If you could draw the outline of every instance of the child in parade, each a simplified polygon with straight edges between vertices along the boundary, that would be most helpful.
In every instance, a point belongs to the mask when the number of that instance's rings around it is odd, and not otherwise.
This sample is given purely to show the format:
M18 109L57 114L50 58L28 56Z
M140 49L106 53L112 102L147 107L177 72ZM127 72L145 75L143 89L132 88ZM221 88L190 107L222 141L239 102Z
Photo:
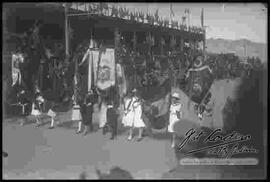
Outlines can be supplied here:
M170 107L170 117L169 121L168 132L172 133L172 140L171 147L174 148L175 146L176 134L174 130L174 124L180 120L182 116L181 108L182 106L180 102L180 97L178 93L174 93L173 95L172 93L172 103Z
M134 127L139 129L139 136L137 140L137 141L141 141L142 139L142 135L145 124L143 120L142 119L142 100L138 98L138 93L136 89L133 89L132 94L134 95L130 98L127 98L125 103L124 106L124 115L122 121L123 125L127 127L129 127L129 135L128 139L129 141L132 140Z
M82 119L81 108L79 104L79 103L76 102L74 98L72 113L72 121L78 121L78 131L77 129L76 134L78 134L82 132Z
M49 128L47 129L53 129L54 127L55 120L57 115L55 111L56 104L54 102L50 102L51 107L50 108L47 114L47 115L51 117L51 123Z
M42 124L41 116L42 114L42 109L44 101L44 100L40 93L37 93L35 100L32 105L32 110L31 115L35 116L36 124L35 126L38 127Z
M31 103L27 97L26 91L25 90L21 90L18 94L18 99L19 103L17 104L21 107L22 111L21 109L21 116L24 118L21 118L21 120L20 125L24 125L26 122L26 118L25 118L27 115L27 107L29 104L30 103Z

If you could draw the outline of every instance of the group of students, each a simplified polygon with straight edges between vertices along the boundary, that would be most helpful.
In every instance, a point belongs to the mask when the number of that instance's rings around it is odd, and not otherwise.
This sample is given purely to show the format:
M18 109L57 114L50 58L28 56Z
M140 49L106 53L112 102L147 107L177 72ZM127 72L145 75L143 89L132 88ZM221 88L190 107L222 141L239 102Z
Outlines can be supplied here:
M143 132L146 125L143 119L143 99L140 98L137 90L133 89L131 93L124 98L123 107L124 105L123 114L121 120L122 125L129 129L128 140L129 142L133 139L134 128L139 130L137 141L141 141L143 138ZM78 134L83 133L84 136L93 130L92 116L94 112L94 104L97 103L97 94L93 90L89 90L84 98L83 102L79 104L74 102L72 112L72 120L78 122L78 128L76 132ZM111 133L111 140L115 139L117 135L118 121L120 114L119 110L115 103L113 98L103 100L100 108L99 119L101 123L104 118L106 122L100 124L100 128L102 128L104 136L109 130ZM172 93L172 100L170 108L170 117L169 121L168 132L172 133L172 147L176 146L175 145L176 135L174 127L174 124L179 121L182 117L181 105L180 100L180 95L177 93ZM32 110L31 115L34 115L36 120L36 127L40 126L42 123L41 117L42 113L42 105L45 101L38 90L36 94L36 99L32 106ZM47 115L51 117L51 126L48 128L50 129L54 128L54 122L57 115L54 108L56 104L51 104L48 109ZM105 106L105 110L101 108ZM83 132L83 127L85 128Z

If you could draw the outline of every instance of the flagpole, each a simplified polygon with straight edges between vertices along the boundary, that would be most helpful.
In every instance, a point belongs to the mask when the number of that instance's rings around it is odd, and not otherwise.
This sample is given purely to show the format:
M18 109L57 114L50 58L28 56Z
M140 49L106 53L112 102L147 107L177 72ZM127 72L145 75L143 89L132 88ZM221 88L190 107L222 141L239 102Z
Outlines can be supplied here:
M171 27L172 17L172 4L170 2L170 25Z
M188 30L190 30L190 9L188 9Z
M65 4L65 52L66 60L68 59L69 55L69 30L68 19L68 15L67 17L68 13L68 6L66 2Z
M172 9L172 3L170 3L170 26L172 29L172 13L174 13Z
M203 57L205 61L205 54L206 40L206 33L204 23L204 8L202 8L201 15L201 24L203 31Z

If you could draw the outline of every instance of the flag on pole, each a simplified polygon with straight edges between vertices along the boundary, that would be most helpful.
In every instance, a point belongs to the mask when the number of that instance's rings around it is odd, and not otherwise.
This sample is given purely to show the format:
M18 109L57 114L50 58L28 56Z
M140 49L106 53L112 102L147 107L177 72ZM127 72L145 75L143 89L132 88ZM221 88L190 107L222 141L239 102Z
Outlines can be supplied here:
M172 3L170 3L170 24L172 28L172 20L173 22L172 18L174 15L174 13L172 7Z
M184 13L187 20L188 20L188 24L187 27L191 26L190 25L190 10L187 8L186 8Z
M204 27L204 8L202 8L201 15L201 26Z
M224 12L225 8L225 3L223 3L222 6L222 12Z
M172 3L170 3L170 14L171 16L175 16L172 6Z
M154 24L158 23L159 20L158 9L157 9L154 16Z

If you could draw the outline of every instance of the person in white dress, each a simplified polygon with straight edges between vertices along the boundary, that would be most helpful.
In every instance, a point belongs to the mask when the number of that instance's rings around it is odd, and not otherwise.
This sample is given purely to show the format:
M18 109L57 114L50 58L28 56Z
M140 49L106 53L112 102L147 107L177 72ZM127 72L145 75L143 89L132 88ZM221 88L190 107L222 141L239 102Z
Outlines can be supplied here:
M132 140L134 127L139 129L139 134L137 142L142 140L142 135L144 127L145 129L145 124L142 118L142 102L139 98L137 93L138 93L136 89L135 89L131 92L133 93L133 97L129 98L126 98L126 100L124 106L124 115L122 119L122 124L130 129L129 134L128 140Z
M78 122L78 129L76 130L76 134L78 134L82 132L82 121L81 108L78 102L78 96L73 95L72 100L73 98L73 104L72 111L71 120L77 122Z
M182 106L180 102L180 97L178 93L174 93L173 95L172 93L172 102L170 108L170 116L168 128L168 132L172 133L172 142L171 147L173 148L175 147L175 143L176 135L174 128L175 123L180 121L181 117L182 117L182 113L181 108Z
M124 105L124 110L122 118L122 123L126 128L129 124L131 119L131 114L130 110L131 112L132 102L132 98L130 94L125 97L124 98L124 102L123 107Z
M54 122L56 118L57 114L55 111L56 104L53 102L51 103L51 107L48 112L47 115L51 117L51 124L49 128L49 129L53 129L54 127Z
M38 127L42 124L41 118L42 112L42 105L44 102L44 100L42 96L41 95L37 95L36 99L35 100L32 104L32 108L31 115L35 116L36 124L35 126Z
M103 100L102 102L100 111L99 116L99 128L103 129L107 122L107 116L106 118L107 108L108 108L107 103Z

